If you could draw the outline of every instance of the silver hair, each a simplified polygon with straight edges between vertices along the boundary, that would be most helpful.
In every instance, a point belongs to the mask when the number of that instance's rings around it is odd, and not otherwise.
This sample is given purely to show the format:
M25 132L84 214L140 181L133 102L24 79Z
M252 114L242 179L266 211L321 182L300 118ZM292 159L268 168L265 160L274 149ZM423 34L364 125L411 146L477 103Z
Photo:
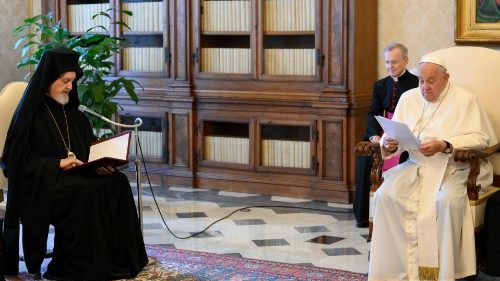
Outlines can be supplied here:
M399 48L402 52L403 58L408 58L408 51L407 47L400 43L394 42L395 43L390 43L385 46L383 50L383 54L394 49L395 49Z

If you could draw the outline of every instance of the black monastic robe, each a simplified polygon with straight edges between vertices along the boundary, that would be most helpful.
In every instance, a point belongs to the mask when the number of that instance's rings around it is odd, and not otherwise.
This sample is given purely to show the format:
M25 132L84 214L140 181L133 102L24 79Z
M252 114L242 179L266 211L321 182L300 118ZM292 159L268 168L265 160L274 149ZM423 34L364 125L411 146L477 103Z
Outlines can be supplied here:
M5 228L5 269L7 274L17 274L19 254L17 246L19 234L19 220L23 227L23 245L25 262L30 273L38 273L46 253L46 244L50 223L55 227L53 256L44 277L57 280L105 280L135 277L148 261L131 188L126 176L117 171L110 175L100 176L69 175L59 168L60 160L68 156L63 140L70 145L77 158L85 162L88 158L90 143L95 140L92 129L85 115L77 110L79 103L74 80L69 103L64 107L46 95L50 85L64 72L75 71L78 79L81 75L81 70L78 65L78 54L68 49L60 48L46 51L43 56L17 109L8 133L1 164L9 182Z

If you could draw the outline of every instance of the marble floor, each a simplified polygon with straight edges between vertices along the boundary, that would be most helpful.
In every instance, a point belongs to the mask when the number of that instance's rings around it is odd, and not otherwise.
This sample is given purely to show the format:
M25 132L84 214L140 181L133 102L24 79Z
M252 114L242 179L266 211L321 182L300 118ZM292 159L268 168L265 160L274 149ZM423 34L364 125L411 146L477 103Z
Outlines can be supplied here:
M368 228L356 228L352 205L331 203L283 197L221 191L210 189L198 189L178 187L169 187L154 185L150 188L147 184L142 184L142 210L144 239L146 244L159 244L182 249L233 255L249 258L290 263L308 264L320 267L340 269L367 274L369 244L366 240ZM53 229L51 225L47 248L53 249ZM26 271L22 256L22 246L20 242L21 271ZM137 198L135 183L131 182L132 187ZM46 266L51 259L47 258L42 266Z
M370 244L367 240L368 228L357 228L351 205L331 203L293 198L221 191L213 189L197 189L177 187L143 186L142 190L144 238L147 244L161 244L183 249L233 255L256 259L292 263L308 264L321 267L338 269L367 274L368 268L368 257ZM480 272L476 281L500 281L500 277L490 277Z
M142 210L144 239L146 244L159 244L182 249L241 256L242 257L290 263L308 264L320 267L339 269L366 274L368 270L368 254L370 245L366 240L369 229L356 227L351 205L283 197L221 191L213 189L197 189L178 187L170 187L154 185L150 188L146 183L142 186ZM487 281L500 280L500 278L490 278L481 274L477 280ZM53 244L53 229L49 235L48 248L51 249ZM45 259L44 266L48 263L50 259ZM26 270L21 262L21 271ZM136 183L130 183L134 189Z
M283 197L189 188L155 186L153 190L158 206L169 229L163 224L149 187L143 188L143 220L145 243L150 244L163 244L172 245L177 248L224 254L238 255L242 257L291 263L311 264L315 266L340 269L362 273L366 273L368 269L368 256L369 244L366 240L368 228L356 228L351 205L330 203ZM190 238L185 238L200 231L204 231Z

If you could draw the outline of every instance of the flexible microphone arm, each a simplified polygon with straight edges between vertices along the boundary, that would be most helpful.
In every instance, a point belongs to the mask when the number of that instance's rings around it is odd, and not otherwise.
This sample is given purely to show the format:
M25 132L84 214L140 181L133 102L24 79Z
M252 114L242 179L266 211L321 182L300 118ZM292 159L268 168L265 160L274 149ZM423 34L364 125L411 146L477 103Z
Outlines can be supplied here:
M79 105L78 108L79 111L93 115L104 121L120 127L129 128L136 128L140 127L143 123L143 120L140 118L136 118L133 125L131 124L124 124L115 122L96 112L90 109L84 105Z
M115 122L98 113L93 111L84 105L79 105L78 110L85 113L88 113L97 117L104 121L119 127L130 128L134 128L135 136L135 164L138 201L137 205L139 218L140 221L141 231L143 234L143 220L142 199L142 191L141 184L140 165L139 153L140 149L139 144L139 139L138 128L143 124L143 120L140 118L136 118L133 124L124 124Z

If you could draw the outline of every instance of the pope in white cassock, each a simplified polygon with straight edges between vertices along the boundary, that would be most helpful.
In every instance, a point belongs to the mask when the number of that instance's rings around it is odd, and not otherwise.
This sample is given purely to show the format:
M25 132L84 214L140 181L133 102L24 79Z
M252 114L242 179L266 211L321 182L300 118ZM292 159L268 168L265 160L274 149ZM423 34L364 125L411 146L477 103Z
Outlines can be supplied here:
M476 263L473 221L467 194L466 183L469 170L469 164L455 162L452 156L454 148L485 148L496 141L491 125L475 96L466 90L450 83L445 63L438 57L428 56L422 58L418 68L419 87L408 91L403 94L397 106L392 120L407 124L415 137L421 141L418 149L410 149L399 143L396 136L384 135L381 140L383 158L408 150L410 155L409 160L387 171L384 175L384 181L374 196L372 209L374 226L371 247L369 271L369 280L453 280L476 274ZM492 166L490 162L483 162L477 183L486 188L492 181Z

